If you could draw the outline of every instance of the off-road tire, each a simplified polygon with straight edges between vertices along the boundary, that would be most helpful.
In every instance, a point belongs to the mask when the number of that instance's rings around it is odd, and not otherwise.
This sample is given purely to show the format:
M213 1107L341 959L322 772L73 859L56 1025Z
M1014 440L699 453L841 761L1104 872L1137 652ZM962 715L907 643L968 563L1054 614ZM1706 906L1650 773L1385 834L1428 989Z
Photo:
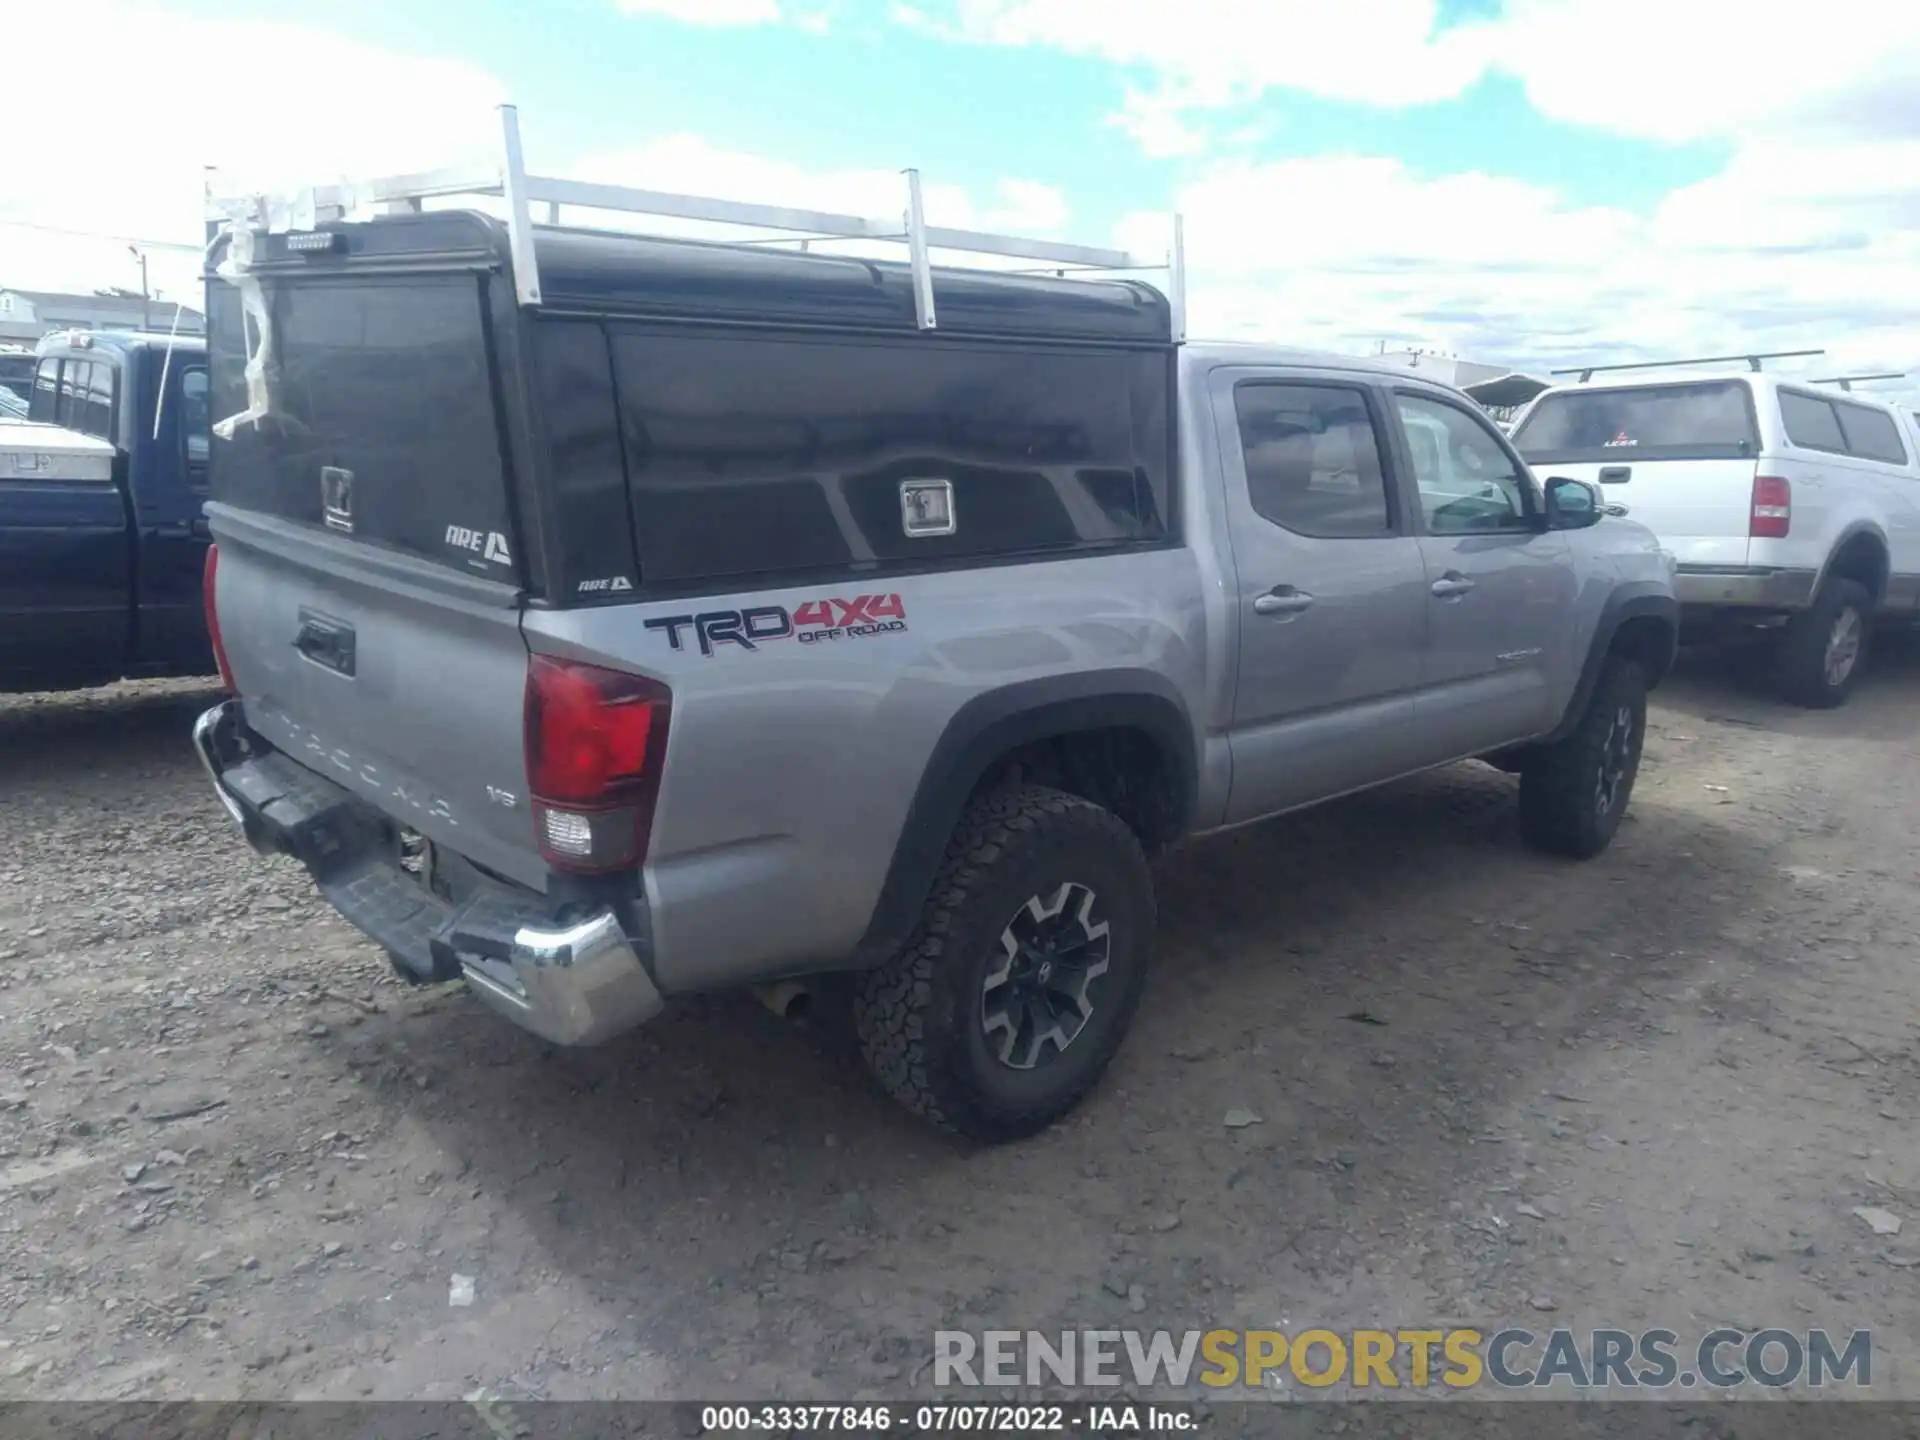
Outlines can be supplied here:
M1541 749L1522 772L1519 802L1521 829L1527 841L1539 850L1576 859L1591 859L1608 848L1626 809L1638 767L1645 733L1647 685L1644 672L1634 662L1609 657L1576 728L1559 741ZM1610 804L1602 806L1603 773L1609 763L1617 716L1631 716L1624 770Z
M853 1014L865 1060L882 1087L913 1113L945 1129L983 1142L1031 1136L1071 1110L1100 1078L1126 1033L1146 979L1154 937L1155 910L1149 866L1136 836L1113 813L1070 794L1038 786L1012 786L979 796L955 829L915 931L894 958L859 978ZM998 964L1000 935L1028 899L1070 883L1095 892L1107 927L1107 971L1088 986L1092 1011L1071 1043L1031 1070L1009 1069L990 1050L981 1023L981 998L991 964Z
M1781 698L1806 708L1831 709L1844 704L1866 667L1871 629L1872 598L1866 588L1854 580L1835 577L1823 585L1809 608L1792 617L1784 628L1774 660L1773 679ZM1850 611L1858 628L1858 647L1851 666L1836 685L1828 679L1828 648L1842 620Z

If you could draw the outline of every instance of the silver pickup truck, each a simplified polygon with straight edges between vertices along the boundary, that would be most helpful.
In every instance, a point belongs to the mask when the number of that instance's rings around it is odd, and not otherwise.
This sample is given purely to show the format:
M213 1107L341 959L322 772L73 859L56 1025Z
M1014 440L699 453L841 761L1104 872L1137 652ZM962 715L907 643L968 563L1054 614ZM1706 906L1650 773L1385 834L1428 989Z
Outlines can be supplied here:
M479 998L556 1044L600 1043L647 1020L675 995L852 973L860 1039L881 1085L926 1119L981 1139L1029 1134L1073 1107L1111 1060L1141 993L1156 929L1150 857L1171 845L1463 759L1514 772L1525 836L1571 858L1598 855L1614 837L1640 762L1646 695L1671 666L1677 626L1671 557L1581 480L1536 479L1492 422L1457 391L1355 360L1259 347L1181 343L1167 297L1138 280L1044 278L510 224L461 210L247 234L242 258L217 245L209 311L215 424L208 603L229 698L201 718L194 736L222 802L256 848L297 857L336 907L421 983L464 979Z

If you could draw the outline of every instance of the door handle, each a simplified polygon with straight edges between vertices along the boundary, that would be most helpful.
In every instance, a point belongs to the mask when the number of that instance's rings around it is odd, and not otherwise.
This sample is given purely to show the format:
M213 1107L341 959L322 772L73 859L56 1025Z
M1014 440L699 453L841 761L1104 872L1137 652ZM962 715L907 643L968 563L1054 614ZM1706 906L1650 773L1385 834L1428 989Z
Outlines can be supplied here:
M1308 593L1296 591L1293 587L1283 585L1255 598L1253 608L1257 614L1269 616L1300 613L1312 607L1316 598Z
M309 660L344 676L353 677L356 671L356 635L353 626L320 614L302 606L298 614L300 628L293 643L294 648Z
M1474 582L1456 572L1448 572L1430 586L1431 594L1440 599L1452 599L1461 597L1475 588Z

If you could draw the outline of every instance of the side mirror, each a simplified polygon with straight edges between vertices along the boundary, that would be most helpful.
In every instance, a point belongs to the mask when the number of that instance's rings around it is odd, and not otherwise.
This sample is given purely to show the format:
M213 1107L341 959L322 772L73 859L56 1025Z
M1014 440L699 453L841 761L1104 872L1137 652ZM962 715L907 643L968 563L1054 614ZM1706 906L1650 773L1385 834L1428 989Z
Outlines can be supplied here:
M1551 477L1545 483L1545 505L1548 528L1552 530L1568 530L1586 528L1596 525L1608 509L1599 487L1588 482L1567 477Z

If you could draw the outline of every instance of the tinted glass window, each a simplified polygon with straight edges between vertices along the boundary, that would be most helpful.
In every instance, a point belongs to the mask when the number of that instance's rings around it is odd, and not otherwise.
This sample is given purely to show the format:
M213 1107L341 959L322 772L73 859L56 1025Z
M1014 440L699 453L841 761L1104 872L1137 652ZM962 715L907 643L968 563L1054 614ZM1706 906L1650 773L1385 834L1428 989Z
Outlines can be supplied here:
M79 367L74 386L74 428L103 439L112 440L112 415L115 372L111 365L95 361Z
M710 335L617 328L612 337L642 578L649 586L872 565L918 565L966 557L1114 546L1164 537L1169 466L1167 417L1170 356L1157 353L980 346L958 341ZM908 536L903 521L903 483L930 480L952 486L953 533Z
M30 402L30 419L51 424L55 421L57 412L57 398L60 362L56 359L48 359L40 362L36 374Z
M1402 394L1395 398L1406 436L1427 529L1437 534L1529 529L1529 484L1487 425L1454 406L1422 397Z
M1328 538L1377 538L1395 533L1375 429L1363 391L1346 387L1254 382L1236 387L1235 400L1250 501L1259 515L1297 534Z
M546 321L537 327L538 413L545 434L551 522L559 534L560 570L548 578L556 598L601 596L629 599L637 579L627 485L607 337L598 323Z
M1781 389L1779 399L1784 427L1789 441L1799 447L1842 453L1847 449L1833 405L1825 399Z
M177 400L182 452L187 466L189 483L195 490L204 488L210 449L209 375L205 367L191 366L181 370Z
M67 358L61 371L55 413L56 422L66 427L75 427L79 422L79 406L85 392L89 364Z
M476 279L462 276L424 276L401 279L266 281L274 338L268 413L211 445L211 488L216 500L318 526L324 526L322 469L332 498L348 508L353 535L510 583L515 577L505 484ZM237 289L214 286L209 355L211 410L215 422L247 412L246 351Z
M35 368L34 357L29 355L0 353L0 387L24 401L30 396Z
M1907 453L1891 414L1870 407L1843 401L1834 401L1849 452L1860 457L1897 464L1906 464Z
M1607 462L1668 459L1748 457L1757 454L1758 444L1748 388L1740 382L1723 381L1639 388L1572 390L1542 396L1513 433L1514 445L1528 462Z

